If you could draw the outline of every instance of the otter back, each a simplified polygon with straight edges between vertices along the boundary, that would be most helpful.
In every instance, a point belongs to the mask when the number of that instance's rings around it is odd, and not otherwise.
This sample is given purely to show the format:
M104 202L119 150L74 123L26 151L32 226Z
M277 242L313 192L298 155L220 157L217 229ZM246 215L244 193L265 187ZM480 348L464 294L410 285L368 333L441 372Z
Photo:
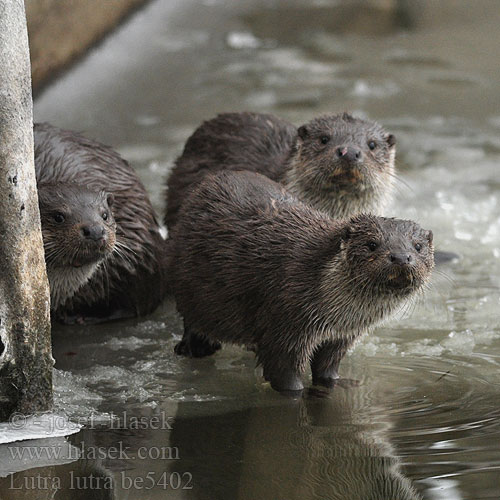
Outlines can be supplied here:
M288 157L297 133L293 125L272 115L244 112L220 114L214 119L204 122L189 138L185 145L183 153L177 160L167 182L167 204L165 223L169 229L174 225L180 208L191 188L201 181L207 173L214 173L220 170L229 170L236 171L245 170L256 171L276 181L282 174L282 168Z
M35 124L34 129L36 175L38 184L71 183L96 192L104 191L114 196L112 211L116 225L116 241L114 251L70 300L56 309L54 313L63 320L80 316L102 320L126 316L134 316L148 313L158 305L165 293L165 243L159 232L159 228L146 190L129 164L110 148L73 132L59 129L48 124Z

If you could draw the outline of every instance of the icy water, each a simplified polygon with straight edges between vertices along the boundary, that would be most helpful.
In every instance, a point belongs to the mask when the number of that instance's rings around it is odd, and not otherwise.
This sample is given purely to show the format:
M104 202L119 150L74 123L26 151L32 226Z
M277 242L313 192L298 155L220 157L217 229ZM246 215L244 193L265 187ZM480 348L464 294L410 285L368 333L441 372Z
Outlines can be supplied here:
M85 59L35 100L35 119L84 132L117 148L137 169L160 213L163 179L187 137L201 121L221 111L248 110L272 112L299 124L320 113L348 110L379 121L397 136L400 182L397 199L387 214L414 219L434 231L436 247L458 253L461 259L439 269L423 302L362 340L341 364L341 375L362 381L358 388L306 392L300 400L282 397L263 383L251 353L229 346L208 360L178 359L172 352L183 331L171 301L146 319L92 327L54 328L57 407L87 427L75 436L34 443L42 456L13 458L11 448L0 448L0 472L18 471L0 480L0 499L79 499L236 499L471 500L500 499L500 67L498 63L500 10L497 2L375 0L363 2L343 0L287 1L159 0L152 2ZM60 449L60 457L46 455Z

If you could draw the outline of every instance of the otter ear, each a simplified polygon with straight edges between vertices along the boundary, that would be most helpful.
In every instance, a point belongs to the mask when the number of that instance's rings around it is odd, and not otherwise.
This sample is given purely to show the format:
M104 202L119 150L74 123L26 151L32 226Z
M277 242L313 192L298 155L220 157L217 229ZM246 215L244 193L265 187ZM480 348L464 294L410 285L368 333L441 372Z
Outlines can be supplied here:
M393 134L389 134L386 140L389 146L391 147L395 145L396 143L396 138Z
M427 230L425 233L425 235L430 245L433 241L433 232L431 230Z
M303 140L304 140L309 136L309 132L306 125L303 125L299 127L297 133L298 131L298 136Z
M113 206L114 202L114 195L110 193L108 195L107 193L107 198L106 198L109 209L110 208Z

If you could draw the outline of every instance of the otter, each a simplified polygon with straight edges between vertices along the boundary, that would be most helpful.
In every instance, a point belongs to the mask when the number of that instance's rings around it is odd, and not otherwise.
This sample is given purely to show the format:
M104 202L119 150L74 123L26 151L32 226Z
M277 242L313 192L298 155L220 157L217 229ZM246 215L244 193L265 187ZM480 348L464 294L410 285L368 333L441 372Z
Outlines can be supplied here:
M300 391L304 387L300 377L310 362L314 384L330 387L337 382L339 363L356 338L396 312L426 284L433 268L433 235L414 222L359 214L345 220L336 220L300 201L282 186L257 173L225 171L209 175L194 189L182 208L170 238L171 264L169 269L170 285L184 323L184 339L174 348L177 354L196 357L212 354L220 348L220 341L255 347L258 362L263 366L264 376L277 391Z
M42 220L42 227L52 302L51 306L53 317L65 323L93 323L148 314L158 306L166 293L166 246L145 188L130 165L110 148L74 132L65 130L44 123L34 125L35 165Z
M98 268L114 251L116 240L116 226L111 209L113 201L113 195L102 192L95 192L76 184L64 183L38 184L39 205L46 265L50 287L51 307L56 310L62 306L88 281Z
M281 184L300 199L334 218L346 217L363 212L381 213L391 199L395 177L395 166L396 140L394 135L388 133L377 123L356 118L347 113L321 116L297 128L288 122L269 114L243 112L222 114L203 123L187 140L182 155L177 159L167 182L167 204L165 222L170 230L175 224L179 210L190 189L208 173L223 170L248 170L260 173Z

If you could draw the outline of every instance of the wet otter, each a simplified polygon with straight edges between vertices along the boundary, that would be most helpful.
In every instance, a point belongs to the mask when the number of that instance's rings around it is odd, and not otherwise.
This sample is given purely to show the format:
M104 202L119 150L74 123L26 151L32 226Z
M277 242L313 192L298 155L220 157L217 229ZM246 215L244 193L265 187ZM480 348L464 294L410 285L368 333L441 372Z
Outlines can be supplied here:
M357 119L347 113L319 117L298 128L287 122L272 115L245 112L221 114L202 124L189 138L168 179L167 206L165 222L169 229L174 226L180 206L186 198L189 189L200 181L206 173L222 170L248 170L260 173L284 185L297 197L336 218L363 212L380 213L390 200L395 176L395 136L386 132L378 123Z
M220 347L219 341L255 346L258 362L263 365L265 377L277 391L302 390L300 376L310 361L314 383L329 386L335 383L339 363L354 340L397 310L426 284L433 266L432 232L423 230L415 222L364 215L354 216L348 220L336 220L302 203L281 186L261 175L250 172L223 172L209 176L195 188L183 207L171 235L172 264L169 275L178 310L184 319L184 337L176 347L177 354L197 357L212 354Z
M154 212L145 189L132 168L112 149L73 132L59 129L48 124L35 124L34 129L36 174L41 196L42 226L46 251L52 248L46 257L50 283L58 288L52 292L52 309L55 317L65 322L95 322L147 314L157 307L165 293L165 241L161 236ZM88 257L73 259L70 252L80 252L81 245L88 247ZM90 234L77 233L82 224L89 226ZM104 229L106 241L99 240L99 228ZM56 213L63 215L65 222L58 225ZM49 239L57 240L60 246L57 252ZM103 221L104 211L109 218Z
M92 191L76 184L62 183L38 185L39 204L46 264L50 287L52 309L56 310L63 305L90 279L102 262L111 255L115 247L116 237L116 225L111 211L113 196L105 193Z

